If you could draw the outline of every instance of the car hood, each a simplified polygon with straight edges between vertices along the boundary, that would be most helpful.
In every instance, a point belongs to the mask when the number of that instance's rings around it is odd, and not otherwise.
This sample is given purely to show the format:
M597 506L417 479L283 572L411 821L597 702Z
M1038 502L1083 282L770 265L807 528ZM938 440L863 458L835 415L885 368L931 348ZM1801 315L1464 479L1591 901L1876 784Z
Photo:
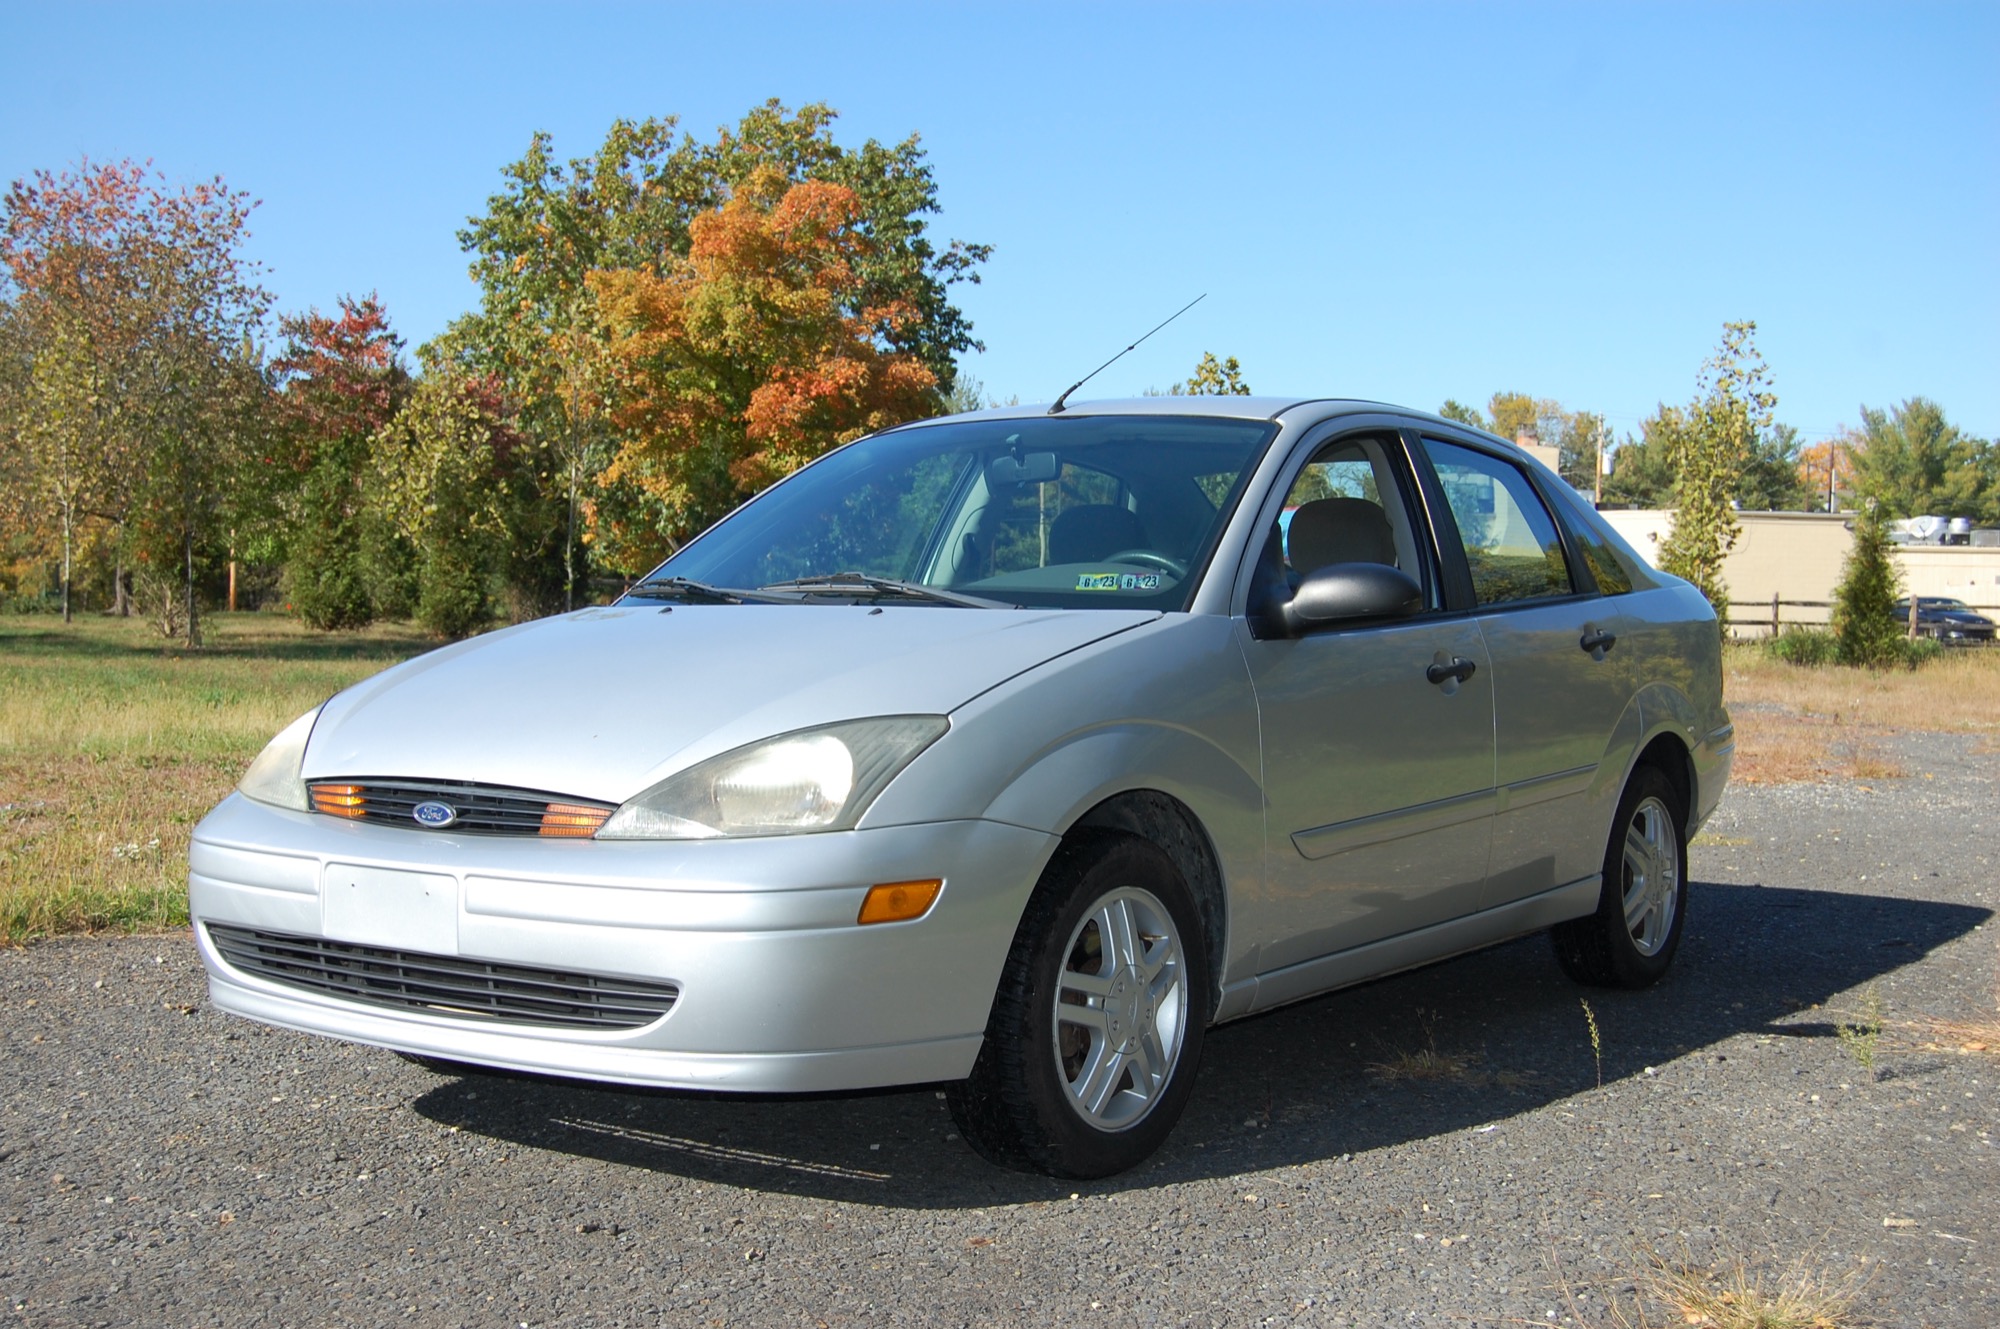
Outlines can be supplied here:
M458 643L398 665L331 698L315 723L304 759L304 778L373 777L475 781L621 803L672 772L747 742L801 728L880 714L945 714L1009 678L1087 644L1160 618L1157 612L1132 610L982 610L919 606L746 605L608 606L545 619Z

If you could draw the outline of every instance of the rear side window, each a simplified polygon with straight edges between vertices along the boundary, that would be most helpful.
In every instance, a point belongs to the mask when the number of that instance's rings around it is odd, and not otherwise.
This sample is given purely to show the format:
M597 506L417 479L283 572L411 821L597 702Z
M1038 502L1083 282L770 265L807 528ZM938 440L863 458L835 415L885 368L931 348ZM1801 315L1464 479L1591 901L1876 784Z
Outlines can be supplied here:
M1556 523L1524 473L1500 458L1427 437L1423 444L1458 529L1479 606L1570 595L1574 588Z
M1557 493L1558 505L1568 504L1568 523L1577 549L1601 592L1606 595L1626 594L1635 589L1634 565L1638 557L1614 542L1599 525L1594 509L1579 493Z
M1600 592L1607 595L1628 594L1633 588L1631 577L1608 544L1604 542L1592 528L1580 522L1573 527L1577 547Z

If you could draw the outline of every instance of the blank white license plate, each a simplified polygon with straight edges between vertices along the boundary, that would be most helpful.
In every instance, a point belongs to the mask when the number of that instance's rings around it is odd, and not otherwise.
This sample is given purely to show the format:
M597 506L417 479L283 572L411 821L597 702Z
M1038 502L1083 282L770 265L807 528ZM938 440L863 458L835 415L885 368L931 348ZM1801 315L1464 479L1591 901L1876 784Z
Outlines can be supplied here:
M322 929L328 939L395 949L450 955L457 954L457 884L450 875L413 872L335 863L325 869L322 894Z

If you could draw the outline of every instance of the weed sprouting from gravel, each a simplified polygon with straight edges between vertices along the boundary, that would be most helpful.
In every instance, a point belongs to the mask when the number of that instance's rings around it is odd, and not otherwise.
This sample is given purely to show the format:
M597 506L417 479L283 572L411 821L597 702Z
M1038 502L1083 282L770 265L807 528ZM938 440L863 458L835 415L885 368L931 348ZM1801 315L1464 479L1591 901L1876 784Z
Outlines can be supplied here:
M1593 1011L1587 999L1579 999L1587 1024L1591 1047L1595 1063L1597 1088L1603 1089L1603 1068L1601 1032Z
M1875 1074L1877 1054L1883 1026L1883 1004L1878 989L1871 984L1862 997L1860 1008L1851 1018L1836 1020L1835 1031L1843 1047L1862 1069L1871 1075Z
M1416 1012L1423 1034L1423 1046L1414 1050L1395 1049L1386 1060L1369 1064L1369 1071L1387 1080L1447 1080L1463 1078L1470 1073L1474 1058L1467 1056L1439 1051L1436 1037L1436 1013L1420 1007Z
M1648 1251L1647 1266L1635 1279L1641 1296L1673 1313L1673 1323L1695 1329L1854 1329L1862 1323L1853 1313L1853 1305L1873 1270L1854 1269L1836 1273L1817 1267L1809 1256L1801 1256L1769 1282L1757 1278L1740 1256L1706 1267L1687 1259L1669 1260ZM1635 1303L1639 1318L1630 1319L1614 1306L1618 1329L1649 1329L1653 1323Z
M1571 1318L1584 1329L1864 1329L1870 1323L1853 1309L1877 1268L1866 1264L1843 1270L1826 1269L1809 1251L1775 1274L1759 1274L1741 1256L1723 1257L1704 1265L1683 1246L1679 1259L1670 1259L1641 1246L1627 1274L1596 1299L1565 1272L1557 1242L1548 1236L1547 1245L1555 1282Z

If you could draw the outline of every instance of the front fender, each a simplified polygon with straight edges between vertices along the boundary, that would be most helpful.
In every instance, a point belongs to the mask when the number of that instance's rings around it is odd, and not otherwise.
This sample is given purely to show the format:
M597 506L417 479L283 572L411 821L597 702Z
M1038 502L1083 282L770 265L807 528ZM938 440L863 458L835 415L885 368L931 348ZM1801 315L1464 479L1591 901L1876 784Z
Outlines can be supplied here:
M884 793L863 824L975 816L1061 836L1103 800L1128 791L1153 790L1176 798L1191 811L1216 851L1225 896L1235 905L1258 894L1262 876L1263 806L1258 720L1248 674L1227 618L1213 615L1167 615L1158 622L1094 643L1010 680L951 713L951 731L922 754Z

